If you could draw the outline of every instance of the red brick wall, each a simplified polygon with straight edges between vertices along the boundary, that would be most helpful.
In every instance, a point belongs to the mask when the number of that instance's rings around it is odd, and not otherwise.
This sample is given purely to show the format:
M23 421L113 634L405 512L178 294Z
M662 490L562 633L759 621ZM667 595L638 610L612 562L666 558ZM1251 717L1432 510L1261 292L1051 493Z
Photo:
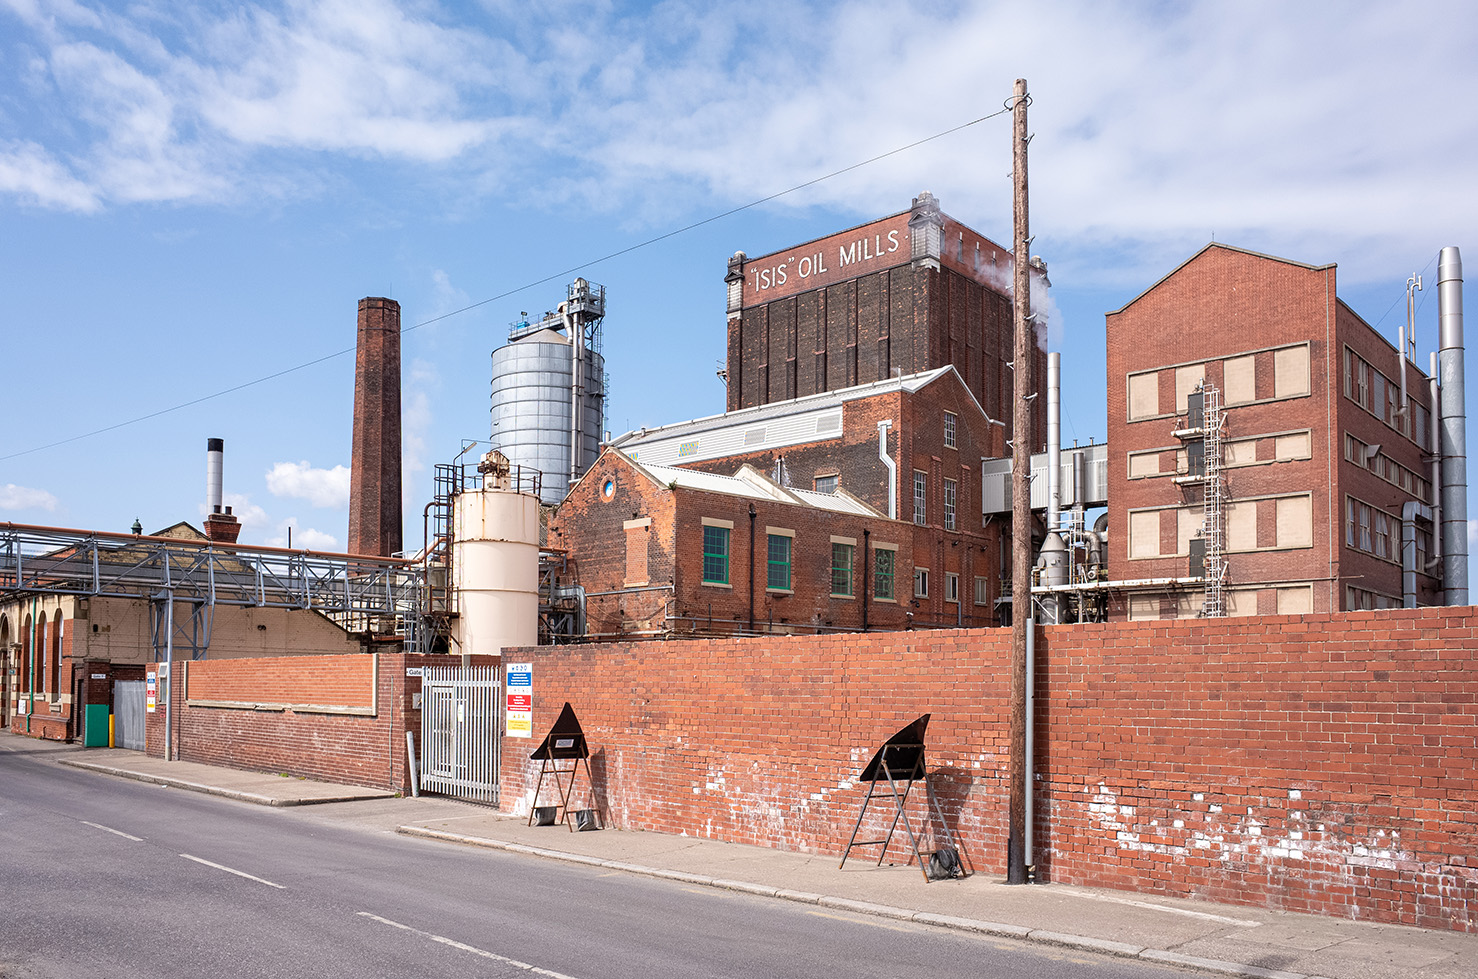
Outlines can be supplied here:
M375 655L310 657L175 663L178 678L173 688L173 718L176 759L246 770L273 772L319 780L408 791L405 730L415 731L419 753L420 711L413 708L413 695L420 691L420 678L406 676L407 667L456 662L447 658L381 652ZM190 705L183 693L199 698L202 688L275 703L293 700L310 705L332 704L365 693L372 659L378 659L377 711L372 715L322 712L306 706L261 710ZM146 753L158 757L164 756L165 712L162 699L156 712L146 715ZM473 657L477 665L497 664L497 657ZM275 690L269 681L280 674L283 684ZM247 680L254 672L259 681Z
M370 709L374 707L375 683L375 657L362 655L287 657L264 660L208 660L192 663L189 670L187 696L190 701L208 701Z
M1046 630L1039 641L1036 866L1043 879L1429 927L1478 931L1478 736L1478 678L1471 669L1478 643L1478 610L1463 608L1238 619L1067 626ZM1009 633L1003 630L721 640L519 650L516 657L534 663L535 740L504 740L503 808L526 812L537 767L526 759L566 699L575 704L594 752L596 801L615 825L834 854L845 844L865 788L852 781L880 742L919 714L931 711L929 762L942 801L978 870L1003 872Z

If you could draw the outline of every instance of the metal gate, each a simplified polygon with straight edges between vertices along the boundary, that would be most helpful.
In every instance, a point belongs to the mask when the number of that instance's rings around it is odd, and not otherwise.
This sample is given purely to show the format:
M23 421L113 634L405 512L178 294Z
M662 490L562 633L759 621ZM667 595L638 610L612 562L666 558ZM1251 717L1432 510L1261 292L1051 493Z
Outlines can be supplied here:
M145 723L146 683L142 681L115 681L113 687L114 717L114 743L116 747L140 751L145 750Z
M478 801L497 802L500 708L498 667L424 667L422 682L421 785L422 790Z

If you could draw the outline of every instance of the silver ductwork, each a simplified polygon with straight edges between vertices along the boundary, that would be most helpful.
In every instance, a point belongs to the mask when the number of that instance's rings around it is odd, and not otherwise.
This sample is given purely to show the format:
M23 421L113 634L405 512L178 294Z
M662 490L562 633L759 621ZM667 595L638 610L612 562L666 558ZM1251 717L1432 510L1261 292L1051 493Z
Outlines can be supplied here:
M1461 256L1457 246L1448 246L1441 249L1438 265L1440 393L1441 401L1441 517L1442 579L1445 605L1468 605L1466 481L1466 435Z
M1047 424L1047 531L1051 534L1059 529L1061 502L1061 489L1060 384L1060 352L1049 352L1047 368L1048 383Z
M1409 500L1403 505L1402 516L1402 540L1401 547L1403 574L1403 608L1417 608L1417 572L1424 569L1418 567L1416 560L1416 536L1417 532L1416 521L1419 518L1430 523L1433 519L1433 508L1414 500Z
M897 520L897 466L888 454L887 447L888 432L892 425L892 419L877 422L879 438L879 458L888 470L888 518Z

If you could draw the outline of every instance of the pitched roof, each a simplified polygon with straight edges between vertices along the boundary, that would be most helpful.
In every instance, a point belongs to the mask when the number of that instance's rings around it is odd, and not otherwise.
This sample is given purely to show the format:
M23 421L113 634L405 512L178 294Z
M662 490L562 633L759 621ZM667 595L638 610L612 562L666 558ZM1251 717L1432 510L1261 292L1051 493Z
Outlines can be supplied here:
M1277 262L1302 268L1313 271L1321 271L1335 268L1337 264L1312 265L1219 242L1212 242L1207 244L1126 303L1120 309L1111 311L1106 315L1112 315L1123 312L1164 283L1202 255L1213 249L1221 249L1265 260Z

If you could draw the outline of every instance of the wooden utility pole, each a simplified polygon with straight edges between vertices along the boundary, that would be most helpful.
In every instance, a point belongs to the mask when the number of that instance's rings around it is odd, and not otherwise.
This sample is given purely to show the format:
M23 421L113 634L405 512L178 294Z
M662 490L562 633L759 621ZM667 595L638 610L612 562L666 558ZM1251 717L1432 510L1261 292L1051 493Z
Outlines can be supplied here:
M1026 79L1016 79L1013 98L1013 319L1014 331L1012 439L1012 620L1013 638L1010 681L1009 816L1007 883L1026 884L1025 840L1026 780L1028 767L1025 760L1027 639L1031 616L1031 546L1032 538L1030 484L1031 430L1030 415L1034 344L1030 320L1027 152L1028 148L1027 109L1029 102Z

